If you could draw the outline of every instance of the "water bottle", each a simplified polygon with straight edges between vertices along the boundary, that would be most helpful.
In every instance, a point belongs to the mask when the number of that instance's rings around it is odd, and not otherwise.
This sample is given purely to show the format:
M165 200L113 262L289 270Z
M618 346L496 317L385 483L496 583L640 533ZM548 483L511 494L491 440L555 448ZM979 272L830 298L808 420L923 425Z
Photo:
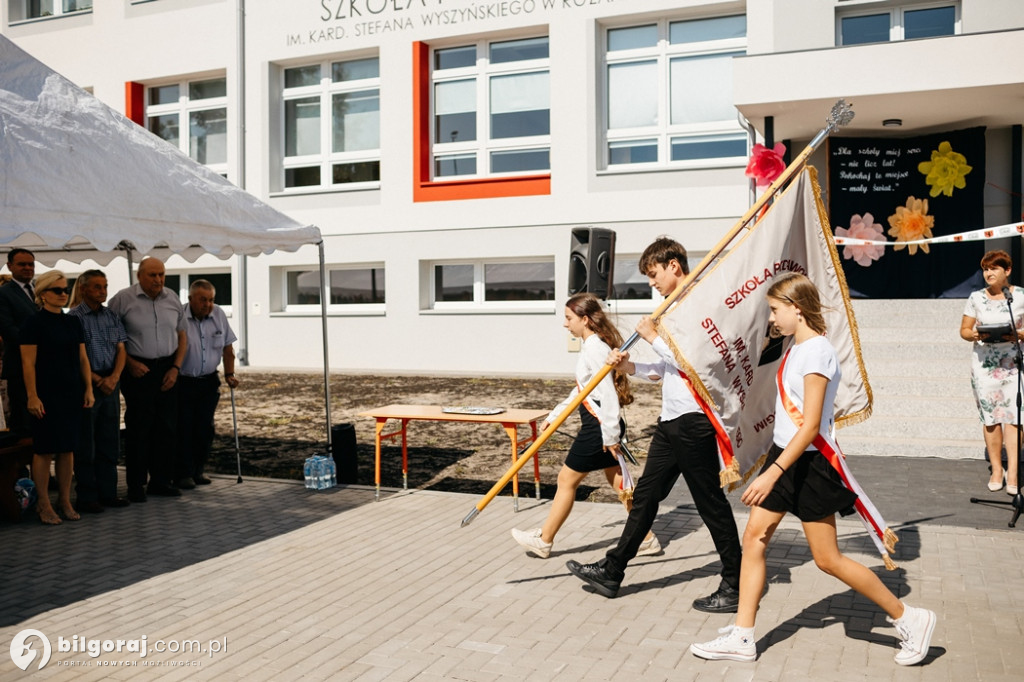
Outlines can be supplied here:
M315 458L315 468L316 490L322 490L326 488L326 465L324 457L318 454Z
M326 458L329 475L328 488L334 488L337 484L337 469L335 460L330 456Z
M313 478L313 457L307 457L304 462L304 473L305 489L315 489L315 484Z

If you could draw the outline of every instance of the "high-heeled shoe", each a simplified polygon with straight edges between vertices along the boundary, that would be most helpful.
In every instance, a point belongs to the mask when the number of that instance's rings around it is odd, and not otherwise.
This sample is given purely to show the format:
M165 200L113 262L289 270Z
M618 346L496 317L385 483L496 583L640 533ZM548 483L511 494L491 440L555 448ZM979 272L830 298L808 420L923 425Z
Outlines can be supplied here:
M1004 472L999 482L993 482L989 481L987 484L988 490L991 492L996 492L1000 491L1003 487L1005 483L1006 479L1006 474ZM1013 493L1016 494L1016 491Z
M1012 485L1006 484L1006 492L1008 495L1015 496L1017 495L1019 489L1017 485Z

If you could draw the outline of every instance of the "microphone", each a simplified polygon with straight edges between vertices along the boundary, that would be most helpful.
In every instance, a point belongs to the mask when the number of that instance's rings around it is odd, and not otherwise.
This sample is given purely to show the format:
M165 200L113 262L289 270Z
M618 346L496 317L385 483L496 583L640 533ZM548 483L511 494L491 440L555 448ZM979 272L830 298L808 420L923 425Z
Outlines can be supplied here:
M1010 288L1009 287L1002 287L1002 292L1007 301L1008 302L1012 303L1013 299Z

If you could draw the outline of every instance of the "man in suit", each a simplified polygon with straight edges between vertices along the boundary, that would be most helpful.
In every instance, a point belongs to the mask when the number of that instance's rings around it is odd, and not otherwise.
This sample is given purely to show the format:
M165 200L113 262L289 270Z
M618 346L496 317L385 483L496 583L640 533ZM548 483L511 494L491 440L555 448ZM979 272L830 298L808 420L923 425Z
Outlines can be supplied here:
M15 248L7 254L7 264L13 279L0 288L0 333L4 346L2 377L7 380L7 388L11 415L9 427L12 431L27 433L29 429L29 417L27 409L27 396L24 384L18 332L25 321L37 312L32 285L35 266L34 254L27 249Z

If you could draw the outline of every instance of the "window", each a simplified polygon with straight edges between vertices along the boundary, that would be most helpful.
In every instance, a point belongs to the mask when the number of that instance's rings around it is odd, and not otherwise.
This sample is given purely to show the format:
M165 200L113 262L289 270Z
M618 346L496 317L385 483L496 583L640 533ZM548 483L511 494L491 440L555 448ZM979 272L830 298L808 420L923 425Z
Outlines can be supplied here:
M344 61L330 62L284 69L284 136L283 187L287 189L344 187L380 183L380 86L379 59L374 57Z
M433 49L432 55L432 118L431 135L432 177L436 180L456 178L547 173L550 168L550 119L549 44L547 36L503 41L481 41L473 44Z
M327 304L337 312L382 311L385 300L385 269L383 264L333 265L326 270L330 298ZM320 273L318 268L287 268L278 275L283 288L282 304L274 309L297 312L319 312L321 301Z
M879 11L843 12L837 16L837 45L851 45L883 42L952 35L958 32L958 18L959 4L946 4L938 5L911 5Z
M9 21L11 22L55 16L63 16L91 10L93 6L93 0L13 0L9 6L10 14Z
M232 277L230 271L221 272L202 272L174 273L168 272L165 276L165 287L177 293L182 302L187 302L190 287L193 282L201 279L209 282L215 287L215 294L214 303L230 314L232 302Z
M537 302L554 301L554 260L537 260L533 261L483 261L440 263L432 263L428 265L431 293L431 306L436 309L455 309L480 306L500 308L519 308L535 306ZM544 310L549 309L551 304L544 304Z
M149 86L146 95L146 117L148 130L175 146L195 161L226 177L228 172L227 153L227 101L226 78L217 78L187 81Z
M621 168L638 165L681 166L704 166L724 160L731 164L744 163L747 153L746 136L739 124L731 96L732 58L746 53L746 19L744 15L682 21L661 21L637 26L611 27L606 30L606 145L605 165L609 168Z
M633 300L652 301L655 290L649 285L649 279L639 272L639 256L624 256L616 255L613 271L613 290L610 299L622 301L627 300Z

